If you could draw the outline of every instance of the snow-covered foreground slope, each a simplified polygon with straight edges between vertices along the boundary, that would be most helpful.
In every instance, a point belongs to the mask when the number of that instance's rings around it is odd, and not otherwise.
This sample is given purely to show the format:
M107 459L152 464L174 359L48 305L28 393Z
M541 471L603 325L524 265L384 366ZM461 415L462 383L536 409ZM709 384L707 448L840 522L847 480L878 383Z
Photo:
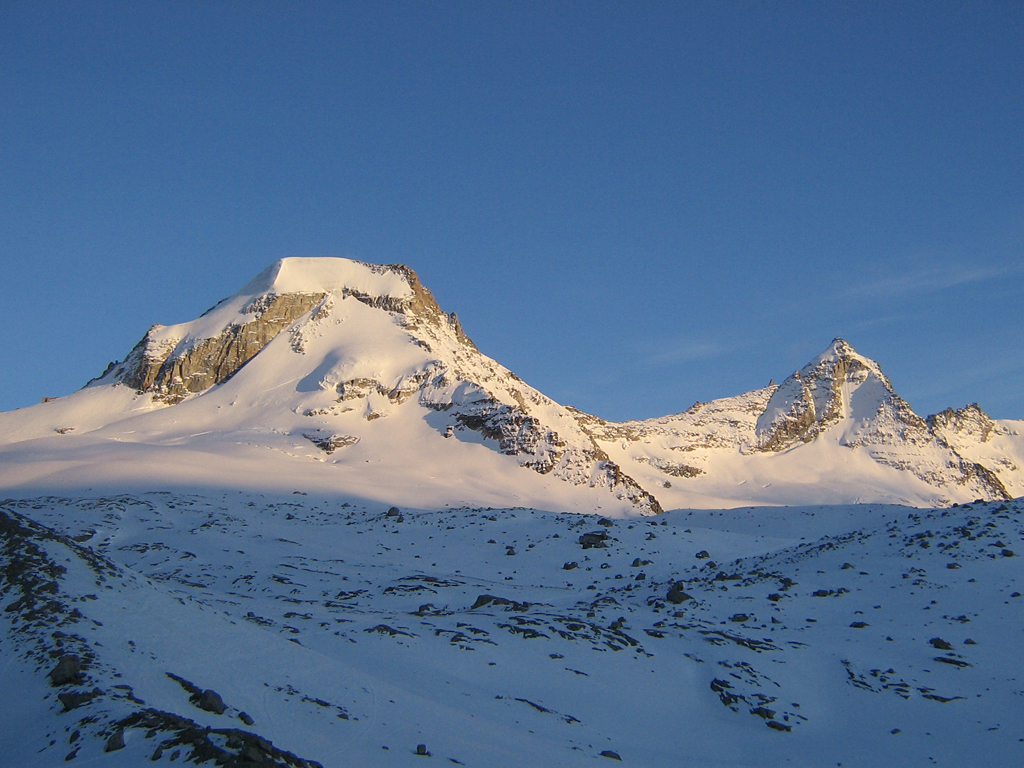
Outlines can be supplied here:
M388 510L386 506L311 495L266 496L235 491L200 494L153 493L12 499L0 504L2 604L0 615L0 736L6 765L51 766L63 763L126 766L218 757L226 765L416 766L437 763L473 766L574 766L616 759L633 766L1018 765L1024 758L1024 683L1019 672L1024 501L994 502L935 509L877 506L770 508L665 513L657 518L611 519L519 509Z
M78 393L0 415L0 488L63 492L214 488L337 493L376 502L424 507L527 506L559 512L596 512L617 517L656 514L665 508L724 508L755 504L845 503L866 502L937 506L980 499L1006 499L1024 494L1024 421L993 422L977 405L920 418L898 394L878 365L838 338L820 356L778 385L692 407L685 412L653 420L612 423L555 402L482 353L407 267L374 265L342 259L283 259L193 322L152 328L130 353Z

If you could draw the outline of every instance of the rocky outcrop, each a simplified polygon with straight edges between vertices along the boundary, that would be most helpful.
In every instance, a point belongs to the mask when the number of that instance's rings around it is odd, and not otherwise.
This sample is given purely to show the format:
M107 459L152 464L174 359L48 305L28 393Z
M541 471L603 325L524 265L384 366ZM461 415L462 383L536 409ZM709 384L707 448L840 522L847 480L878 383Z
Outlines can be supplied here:
M982 498L989 500L1011 500L1014 496L1008 492L1005 486L996 473L979 463L961 460L960 468L963 477L962 484L966 485L971 484L980 485L986 492L982 494Z
M976 402L961 409L948 408L942 412L928 416L926 420L929 427L933 432L947 437L954 436L963 439L971 439L981 443L989 441L996 428L996 424L980 407Z
M539 418L529 413L526 398L521 396L522 405L512 405L488 398L460 407L453 416L459 426L476 431L486 438L496 441L504 454L518 457L522 465L542 474L551 474L573 484L606 487L618 498L628 501L644 514L660 514L663 510L657 499L626 473L586 434L576 434L572 440L566 439Z
M406 326L413 330L417 327L416 321L434 323L448 327L461 344L475 351L477 347L465 333L455 312L446 313L441 309L433 295L420 281L417 274L409 267L402 265L388 265L388 269L403 275L412 290L412 297L404 300L393 311L399 311L413 321Z
M243 366L296 319L318 307L325 298L325 293L292 293L259 297L244 308L244 314L252 317L246 321L229 325L221 334L210 338L175 340L162 338L160 332L163 326L153 326L120 367L119 380L140 392L147 392L168 403L177 403L189 395L201 392L226 380Z

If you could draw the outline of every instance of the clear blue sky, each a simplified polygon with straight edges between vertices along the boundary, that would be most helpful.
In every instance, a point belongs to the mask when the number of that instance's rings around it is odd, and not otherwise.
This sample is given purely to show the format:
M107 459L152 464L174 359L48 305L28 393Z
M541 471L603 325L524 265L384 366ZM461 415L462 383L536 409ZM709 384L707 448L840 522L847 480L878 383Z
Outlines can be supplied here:
M0 239L3 333L0 337L0 410L71 392L129 350L151 324L188 321L282 256L340 256L412 266L484 351L557 400L615 419L651 417L781 380L840 336L883 365L900 393L922 414L977 401L995 417L1024 419L1024 3L1018 2L378 2L59 2L0 1Z

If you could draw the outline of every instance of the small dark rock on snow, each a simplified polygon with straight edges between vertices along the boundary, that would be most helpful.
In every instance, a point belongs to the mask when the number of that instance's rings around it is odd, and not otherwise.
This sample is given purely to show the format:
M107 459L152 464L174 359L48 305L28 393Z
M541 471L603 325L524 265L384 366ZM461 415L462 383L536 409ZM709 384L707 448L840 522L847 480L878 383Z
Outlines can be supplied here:
M683 589L684 584L681 582L677 582L669 589L666 598L667 601L674 604L680 604L689 600L693 600L692 596L688 595Z
M125 745L123 729L118 728L107 740L104 750L106 752L112 752L122 749Z
M58 698L64 707L63 711L66 712L73 710L87 703L102 693L98 688L92 691L59 693Z
M608 532L603 531L598 532L584 533L579 537L579 541L583 549L596 548L604 548L608 546L606 542L609 538Z
M49 674L50 679L53 686L61 686L66 684L80 682L82 678L82 666L80 658L74 655L65 655L59 661L57 665Z
M202 692L197 705L200 709L220 715L224 713L226 707L220 695L211 689L207 689Z

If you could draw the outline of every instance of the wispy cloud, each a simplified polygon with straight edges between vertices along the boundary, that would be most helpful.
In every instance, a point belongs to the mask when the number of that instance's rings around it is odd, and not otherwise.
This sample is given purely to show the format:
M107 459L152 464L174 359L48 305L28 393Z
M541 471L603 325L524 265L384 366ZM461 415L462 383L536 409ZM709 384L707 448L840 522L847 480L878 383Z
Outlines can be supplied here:
M1024 274L1024 263L1018 265L991 267L961 266L947 266L891 276L849 287L846 294L868 298L887 298L904 295L936 292L964 285L984 282Z
M670 365L713 357L726 351L726 347L715 342L698 340L683 340L681 341L668 342L659 350L654 352L646 358L647 363L653 365Z

